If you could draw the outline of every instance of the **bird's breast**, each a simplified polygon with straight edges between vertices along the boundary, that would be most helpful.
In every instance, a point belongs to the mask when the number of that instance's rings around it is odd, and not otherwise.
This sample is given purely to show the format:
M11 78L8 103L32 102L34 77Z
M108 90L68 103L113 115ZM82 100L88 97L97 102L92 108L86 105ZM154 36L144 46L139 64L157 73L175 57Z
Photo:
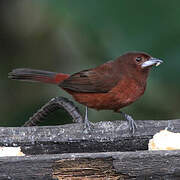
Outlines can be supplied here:
M141 97L144 93L146 87L146 83L140 83L133 79L129 78L130 79L124 79L119 82L109 93L110 93L113 95L113 99L117 104L117 109L119 104L119 108L126 106L132 103Z

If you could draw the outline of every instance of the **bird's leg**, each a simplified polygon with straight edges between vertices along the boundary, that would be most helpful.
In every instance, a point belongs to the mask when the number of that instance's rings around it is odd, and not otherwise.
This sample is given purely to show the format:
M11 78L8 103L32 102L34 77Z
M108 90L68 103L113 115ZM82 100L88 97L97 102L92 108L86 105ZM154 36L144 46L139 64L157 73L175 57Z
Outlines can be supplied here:
M86 106L85 116L84 121L84 132L87 133L92 131L92 124L88 119L88 107Z
M78 123L83 123L83 119L81 115L81 114L78 109L74 104L74 103L66 98L62 97L57 97L52 99L47 103L40 109L31 117L29 119L23 126L36 126L38 122L42 121L44 119L51 113L59 109L63 109L72 117L73 121L73 122Z
M137 125L134 120L131 116L121 111L117 111L122 114L125 119L128 123L130 132L131 132L133 135L136 129L137 129Z

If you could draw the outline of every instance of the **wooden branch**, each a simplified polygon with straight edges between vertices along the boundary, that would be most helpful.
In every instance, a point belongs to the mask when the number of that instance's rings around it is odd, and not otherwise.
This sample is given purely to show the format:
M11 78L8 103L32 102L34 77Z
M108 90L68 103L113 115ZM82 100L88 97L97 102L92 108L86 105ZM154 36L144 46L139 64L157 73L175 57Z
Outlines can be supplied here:
M69 124L61 126L51 126L45 127L41 126L37 127L16 127L12 128L0 127L0 146L21 146L23 152L28 155L36 154L51 154L66 153L99 152L128 151L147 150L148 142L151 137L156 133L168 126L168 121L152 121L137 121L138 128L134 135L129 134L129 130L126 121L118 121L108 122L110 121L95 123L94 125L93 132L86 134L83 131L83 124ZM171 120L171 122L174 127L174 131L180 131L180 120Z
M29 180L33 179L40 180L67 179L65 180L76 179L87 179L104 180L109 179L113 180L122 179L157 179L169 179L178 180L180 177L180 151L142 151L138 152L115 152L93 153L73 153L50 155L34 155L22 157L10 157L0 158L0 180L9 179L24 179Z

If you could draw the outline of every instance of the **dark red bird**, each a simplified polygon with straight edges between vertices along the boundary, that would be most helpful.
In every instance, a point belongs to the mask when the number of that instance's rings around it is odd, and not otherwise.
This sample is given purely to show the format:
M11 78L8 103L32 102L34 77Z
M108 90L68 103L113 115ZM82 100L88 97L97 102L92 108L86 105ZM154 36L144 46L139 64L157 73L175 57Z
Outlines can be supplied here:
M81 71L77 73L71 75L46 71L29 69L15 69L9 73L9 78L18 80L29 81L38 81L46 83L56 84L70 94L71 94L76 101L90 108L98 110L113 110L116 112L121 112L120 109L136 101L139 97L143 95L146 88L146 84L149 72L152 66L156 65L157 66L163 62L162 60L152 57L148 54L143 52L131 52L124 54L113 61L109 61L95 68L90 69ZM130 126L130 130L134 131L136 125L132 118L128 114L122 113L128 121ZM85 125L89 126L88 122L87 113L87 109L86 107Z

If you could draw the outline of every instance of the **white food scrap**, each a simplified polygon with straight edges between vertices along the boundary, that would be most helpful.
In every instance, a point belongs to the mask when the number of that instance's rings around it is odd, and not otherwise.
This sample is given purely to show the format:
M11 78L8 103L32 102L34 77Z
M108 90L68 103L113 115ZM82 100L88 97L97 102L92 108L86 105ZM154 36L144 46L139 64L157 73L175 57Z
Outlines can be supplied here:
M180 150L180 133L174 133L167 130L161 130L160 132L155 134L153 137L154 138L150 140L148 146L149 150Z
M21 153L21 148L19 147L0 147L0 157L9 156L25 156L25 155L22 151Z

